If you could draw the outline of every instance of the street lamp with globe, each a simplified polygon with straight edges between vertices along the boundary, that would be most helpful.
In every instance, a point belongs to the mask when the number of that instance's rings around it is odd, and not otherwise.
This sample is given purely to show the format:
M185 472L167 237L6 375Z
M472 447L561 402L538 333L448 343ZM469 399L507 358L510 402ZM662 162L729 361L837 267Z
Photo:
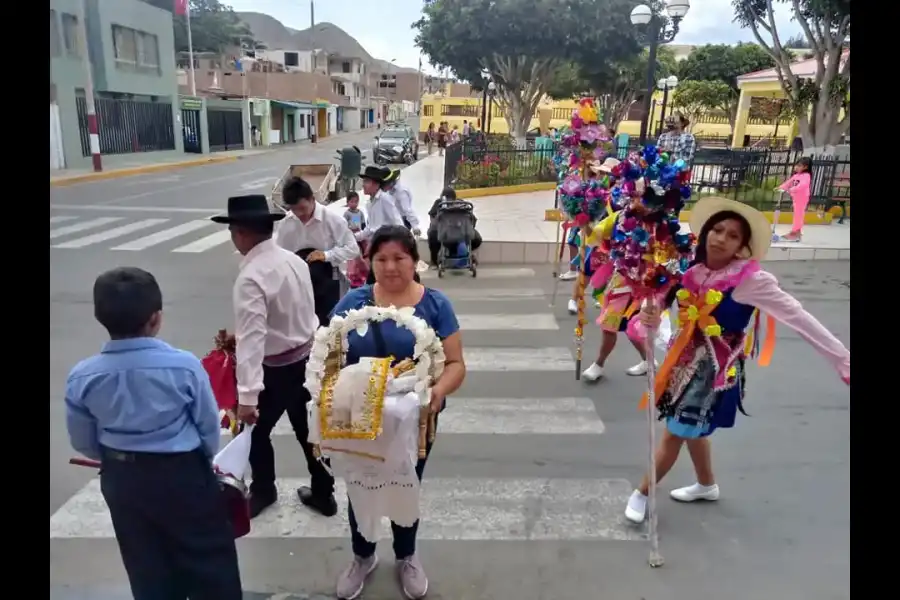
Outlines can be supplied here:
M485 132L489 134L490 132L491 123L493 107L493 100L496 88L495 82L489 81L487 85L487 89L488 105L486 117L485 128Z
M647 80L640 134L640 144L645 145L647 136L650 116L651 101L655 85L656 61L658 46L673 41L679 30L680 23L687 13L690 7L690 0L668 0L662 7L657 4L653 7L643 4L636 6L632 11L630 17L632 24L640 28L639 36L644 43L648 44L648 63Z
M658 132L663 129L665 121L665 114L669 98L669 92L677 87L679 81L677 77L673 75L668 77L659 79L657 83L657 88L663 91L663 97Z

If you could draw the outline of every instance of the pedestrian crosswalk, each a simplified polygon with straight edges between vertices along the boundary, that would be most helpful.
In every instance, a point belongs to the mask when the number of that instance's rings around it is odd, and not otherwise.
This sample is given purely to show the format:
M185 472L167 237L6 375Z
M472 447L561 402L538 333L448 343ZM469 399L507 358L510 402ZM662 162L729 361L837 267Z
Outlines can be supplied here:
M554 310L547 305L552 281L548 274L539 281L533 268L480 270L478 279L449 277L440 281L428 274L424 281L442 290L452 301L461 326L468 377L463 388L448 400L448 408L441 414L437 439L423 482L420 540L437 543L514 542L546 543L634 542L645 539L645 529L625 524L621 513L633 487L620 470L610 474L595 466L607 425L591 390L575 380L570 324L563 305ZM345 488L338 481L339 516L328 519L312 514L297 501L295 489L306 482L306 468L288 419L284 416L273 432L278 464L280 501L254 520L247 544L276 539L348 539ZM51 548L56 540L110 540L115 536L96 479L68 499L50 518ZM295 582L283 584L287 590L305 589L305 574L297 573ZM482 546L472 546L472 552L486 552Z
M185 213L176 213L170 217L138 218L132 214L128 216L113 216L73 215L63 214L50 216L50 249L76 250L93 248L124 252L157 251L191 254L203 253L221 247L232 250L230 232L225 228L218 226L207 218L191 218Z

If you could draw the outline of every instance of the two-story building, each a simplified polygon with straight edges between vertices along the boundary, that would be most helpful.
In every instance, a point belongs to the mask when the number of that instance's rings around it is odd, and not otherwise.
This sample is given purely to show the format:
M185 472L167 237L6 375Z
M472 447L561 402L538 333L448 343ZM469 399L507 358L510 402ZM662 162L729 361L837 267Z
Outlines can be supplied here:
M172 13L137 0L50 0L50 44L51 168L81 168L91 165L91 150L87 127L85 91L87 69L84 54L86 48L89 60L99 127L100 150L106 164L133 160L136 153L154 152L180 154L184 151L181 129L178 124L179 106L175 67Z
M353 131L366 128L375 122L374 113L371 104L370 79L369 66L359 58L345 57L332 54L328 56L328 73L332 80L332 90L340 99L336 114L338 131Z

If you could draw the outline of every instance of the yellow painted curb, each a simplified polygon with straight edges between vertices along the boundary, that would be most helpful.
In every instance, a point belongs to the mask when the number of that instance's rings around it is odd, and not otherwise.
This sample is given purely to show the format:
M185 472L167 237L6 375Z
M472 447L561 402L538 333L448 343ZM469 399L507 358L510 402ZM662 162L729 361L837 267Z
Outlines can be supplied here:
M542 191L551 191L556 189L557 184L553 182L542 182L526 184L480 188L456 190L458 199L470 199L489 196L500 195L504 195Z
M824 214L824 218L815 213L807 213L804 218L804 223L808 225L826 225L832 223L833 217L831 212ZM544 221L553 222L559 222L564 220L559 209L545 209ZM790 225L794 219L789 212L781 212L779 220L779 224L785 224ZM680 212L680 221L687 223L690 219L691 210ZM774 212L765 210L764 214L771 224L774 219Z
M173 170L190 167L229 162L238 160L240 156L228 156L226 157L214 157L171 163L152 164L148 165L90 173L69 177L64 177L50 180L50 187L61 187L80 183L112 179L149 173Z

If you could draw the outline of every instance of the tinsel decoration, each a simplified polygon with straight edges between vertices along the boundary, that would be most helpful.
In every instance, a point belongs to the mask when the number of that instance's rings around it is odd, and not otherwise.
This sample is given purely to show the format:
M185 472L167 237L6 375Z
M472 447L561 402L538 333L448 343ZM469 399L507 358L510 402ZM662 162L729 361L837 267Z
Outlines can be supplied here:
M576 354L576 379L580 379L584 340L586 275L585 267L586 240L590 224L602 217L607 206L610 193L608 177L595 177L590 168L603 161L611 150L611 141L606 127L599 123L598 111L591 98L582 98L571 116L571 129L563 135L560 150L554 158L559 180L558 191L561 207L574 226L581 231L579 253L579 276L576 283L575 297L577 308L577 321L574 333Z

